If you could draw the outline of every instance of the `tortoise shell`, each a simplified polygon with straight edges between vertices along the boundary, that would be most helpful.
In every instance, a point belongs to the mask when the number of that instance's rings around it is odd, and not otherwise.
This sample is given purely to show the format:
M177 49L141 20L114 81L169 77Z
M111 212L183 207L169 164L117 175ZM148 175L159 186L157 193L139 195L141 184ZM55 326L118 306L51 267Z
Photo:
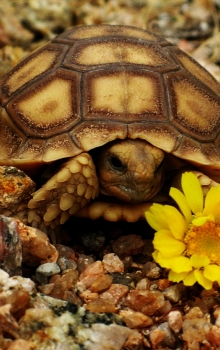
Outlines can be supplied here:
M0 91L1 115L0 119L1 141L1 157L0 164L18 166L23 169L73 156L100 146L116 139L137 138L143 139L167 152L191 162L216 169L220 168L220 137L219 133L220 115L220 86L211 75L190 57L166 40L154 34L134 27L122 26L101 25L76 27L59 35L50 42L27 57L0 80Z

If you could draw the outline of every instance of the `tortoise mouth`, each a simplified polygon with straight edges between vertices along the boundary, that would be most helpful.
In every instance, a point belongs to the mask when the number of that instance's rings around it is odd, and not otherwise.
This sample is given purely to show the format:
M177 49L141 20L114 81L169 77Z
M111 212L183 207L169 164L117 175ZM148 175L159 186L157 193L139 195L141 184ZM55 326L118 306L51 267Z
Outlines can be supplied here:
M132 185L118 184L114 184L107 187L106 186L104 187L100 186L100 193L104 195L116 198L116 199L124 202L133 203L139 203L148 201L154 197L159 192L163 185L164 181L164 174L165 173L161 172L154 177L150 183L137 185L137 184Z

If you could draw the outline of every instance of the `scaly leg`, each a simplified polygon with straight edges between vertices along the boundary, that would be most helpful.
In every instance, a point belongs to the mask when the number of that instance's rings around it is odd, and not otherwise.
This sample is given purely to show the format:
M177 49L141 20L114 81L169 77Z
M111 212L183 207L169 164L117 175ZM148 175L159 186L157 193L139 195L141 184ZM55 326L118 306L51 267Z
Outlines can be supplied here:
M65 223L70 216L75 214L80 209L86 205L89 201L97 196L99 191L98 185L98 181L94 164L90 155L86 153L78 155L63 164L60 170L37 191L33 194L33 198L29 201L28 206L30 209L28 215L28 221L32 226L36 227L50 226L53 230L57 225Z

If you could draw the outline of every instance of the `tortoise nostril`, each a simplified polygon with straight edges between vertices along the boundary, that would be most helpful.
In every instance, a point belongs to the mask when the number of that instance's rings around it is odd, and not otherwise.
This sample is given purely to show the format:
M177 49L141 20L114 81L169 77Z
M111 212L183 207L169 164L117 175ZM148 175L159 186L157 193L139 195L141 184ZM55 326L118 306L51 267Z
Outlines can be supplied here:
M116 170L120 171L124 171L125 167L119 158L115 156L112 156L109 160L111 166Z

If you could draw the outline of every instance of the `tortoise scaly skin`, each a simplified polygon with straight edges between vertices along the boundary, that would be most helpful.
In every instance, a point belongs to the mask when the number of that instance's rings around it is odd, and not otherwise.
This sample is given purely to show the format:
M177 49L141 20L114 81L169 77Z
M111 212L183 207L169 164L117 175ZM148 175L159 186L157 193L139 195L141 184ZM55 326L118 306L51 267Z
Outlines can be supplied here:
M95 26L76 27L59 35L50 42L24 59L0 80L0 96L1 112L0 116L1 146L0 165L11 165L32 173L44 165L63 160L61 167L33 196L29 203L29 220L32 225L43 222L52 227L67 220L69 216L79 214L87 204L101 193L107 196L114 196L124 202L135 203L143 210L142 203L154 198L163 186L164 175L163 164L170 171L177 159L182 159L207 175L204 181L214 184L210 178L219 182L220 156L220 137L219 133L220 113L220 86L210 74L191 58L169 42L154 34L134 27L101 25ZM91 217L100 216L92 211ZM114 216L116 220L124 214Z

